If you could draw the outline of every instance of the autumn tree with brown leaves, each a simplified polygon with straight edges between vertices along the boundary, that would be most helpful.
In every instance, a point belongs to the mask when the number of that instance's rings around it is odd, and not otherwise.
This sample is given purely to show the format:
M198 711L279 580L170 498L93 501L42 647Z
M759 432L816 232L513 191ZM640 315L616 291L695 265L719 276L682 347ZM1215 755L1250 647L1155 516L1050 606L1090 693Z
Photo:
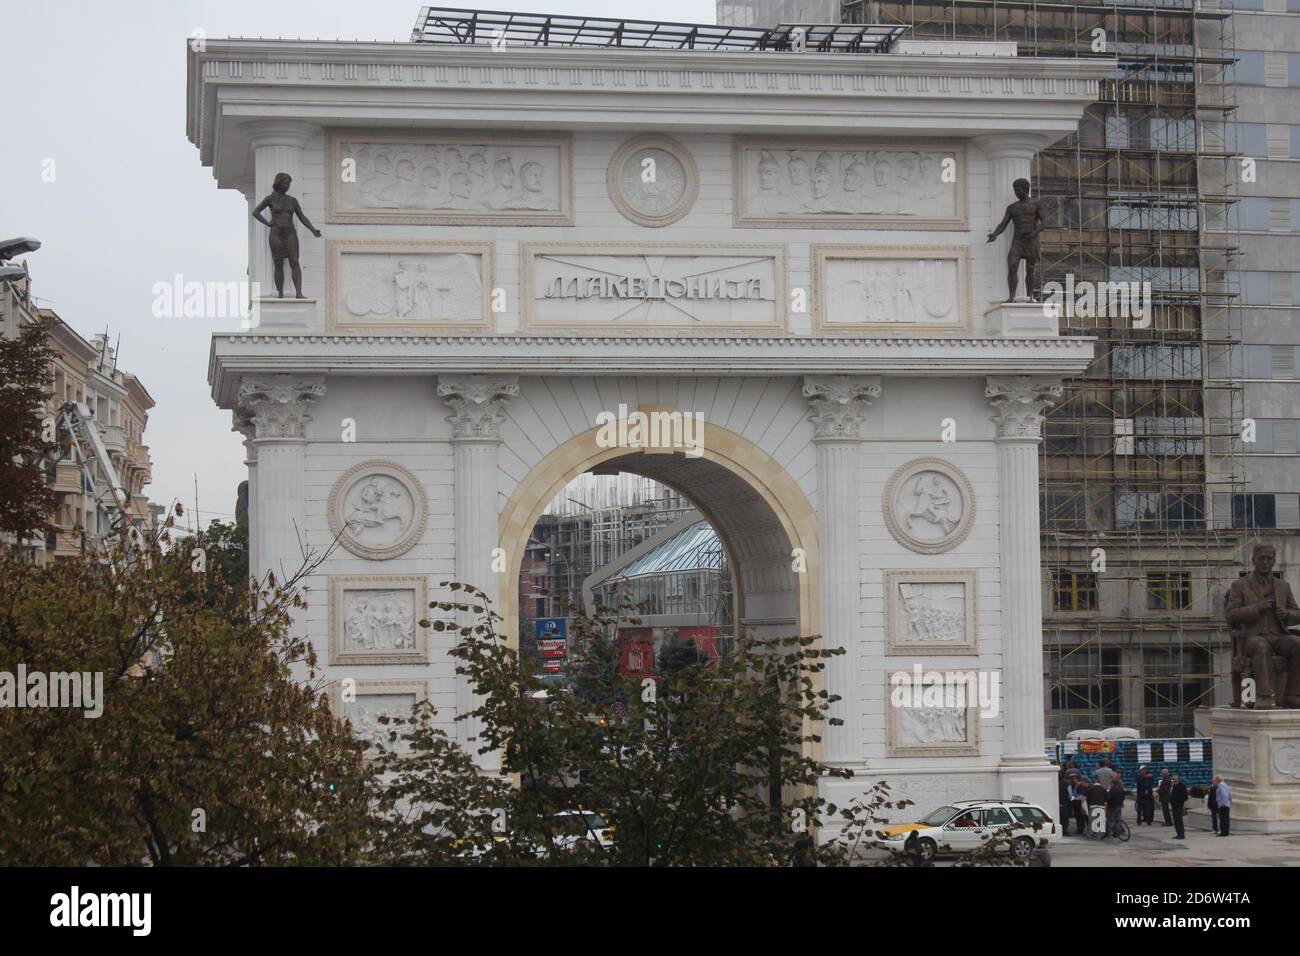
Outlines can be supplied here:
M57 444L47 440L44 424L44 403L50 396L51 365L56 355L49 343L49 320L42 320L24 326L14 338L0 337L0 535L7 535L19 540L43 532L57 504L56 494L47 485L46 462L58 452Z
M0 555L0 671L102 673L102 715L90 719L74 708L0 708L0 865L159 865L342 864L362 862L373 838L368 832L371 772L354 733L327 706L311 644L290 632L291 615L304 606L300 582L319 559L309 559L295 581L263 581L251 595L247 582L221 580L220 564L196 559L202 536L169 548L170 518L160 534L138 545L122 540L99 561L75 559L37 568Z

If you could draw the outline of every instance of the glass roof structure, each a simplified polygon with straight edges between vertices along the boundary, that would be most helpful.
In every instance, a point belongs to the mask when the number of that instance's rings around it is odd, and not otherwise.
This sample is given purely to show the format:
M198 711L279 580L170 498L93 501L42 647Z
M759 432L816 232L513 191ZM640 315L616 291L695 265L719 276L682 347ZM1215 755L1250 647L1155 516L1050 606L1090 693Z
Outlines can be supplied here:
M771 27L750 27L477 10L460 8L422 7L410 39L415 43L437 44L665 49L747 52L803 50L807 52L860 54L888 52L907 27L875 24L783 24Z
M711 525L707 521L701 520L682 530L672 537L599 582L600 587L616 581L659 574L700 571L719 571L723 568L724 556L720 541Z

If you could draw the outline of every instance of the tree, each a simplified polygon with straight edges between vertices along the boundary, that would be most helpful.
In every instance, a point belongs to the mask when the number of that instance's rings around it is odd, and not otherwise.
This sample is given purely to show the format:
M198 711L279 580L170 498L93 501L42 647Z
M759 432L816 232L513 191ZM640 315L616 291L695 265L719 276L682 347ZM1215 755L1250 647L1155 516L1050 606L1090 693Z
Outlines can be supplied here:
M47 459L58 454L58 446L47 438L43 417L44 404L49 397L50 369L56 354L49 345L49 320L42 320L23 326L15 338L0 337L0 534L12 535L19 540L44 531L57 503L57 497L48 486L45 470Z
M322 694L312 647L288 631L292 612L304 607L297 585L317 560L307 555L301 573L283 585L267 578L251 597L246 581L203 586L187 548L167 549L171 517L158 535L134 546L123 540L101 560L74 560L37 568L0 556L0 673L84 673L101 679L102 715L88 720L80 709L54 707L0 708L0 865L335 864L358 862L375 839L369 814L373 772L349 726L331 713Z
M389 820L385 849L390 862L446 862L647 865L765 865L805 856L827 863L845 863L886 809L906 806L906 801L892 802L879 784L851 808L838 808L816 795L822 776L851 776L850 771L824 766L810 754L833 697L818 686L825 659L843 651L821 648L817 638L740 639L735 655L647 678L620 673L615 666L618 618L572 610L570 676L583 692L554 694L542 705L531 695L542 686L540 677L500 636L486 598L474 588L454 583L445 586L468 595L465 601L434 601L428 627L457 635L451 654L483 703L472 714L483 726L474 754L498 753L503 778L487 784L428 714L395 721L381 761L385 772L398 774L399 791L384 810ZM610 846L602 846L594 829L574 840L557 815L574 810L597 812L617 835ZM802 832L834 818L852 829L848 837L812 847Z
M674 674L683 669L700 663L704 659L693 640L684 640L675 635L666 639L661 646L657 658L657 670L662 674Z
M219 602L225 589L250 586L250 568L247 525L241 523L229 524L214 519L205 530L185 540L183 551L192 558L191 565L199 564L204 567L204 572L195 578L195 585L204 588L205 599L211 604Z

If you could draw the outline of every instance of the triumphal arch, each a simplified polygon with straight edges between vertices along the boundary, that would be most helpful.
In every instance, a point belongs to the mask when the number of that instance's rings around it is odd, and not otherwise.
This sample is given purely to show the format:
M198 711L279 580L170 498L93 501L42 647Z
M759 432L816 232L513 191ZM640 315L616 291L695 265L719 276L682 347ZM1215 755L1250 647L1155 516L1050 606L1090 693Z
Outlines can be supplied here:
M312 578L304 627L331 678L354 678L359 723L428 698L448 725L472 704L442 637L414 625L443 580L465 580L489 592L512 630L525 540L548 501L574 477L596 468L639 472L680 490L717 526L735 576L741 625L757 633L800 632L848 649L824 674L842 725L823 728L822 759L857 773L824 785L838 803L877 778L919 804L1016 792L1053 806L1055 781L1044 758L1037 462L1042 413L1092 358L1092 340L1059 336L1041 306L1006 301L1007 235L986 243L1037 151L1071 133L1105 72L1104 62L1016 57L1014 44L909 42L897 29L761 30L603 25L567 33L551 18L520 16L497 27L426 8L412 43L210 40L188 55L188 135L221 188L240 190L252 212L282 174L319 238L300 224L294 242L306 297L275 298L266 226L248 220L249 277L262 291L257 326L214 333L209 374L214 399L246 437L253 570L292 571L302 550L341 543ZM987 693L960 706L894 706L897 674L978 674ZM692 416L702 440L687 450L669 440L609 442L599 422L641 411Z

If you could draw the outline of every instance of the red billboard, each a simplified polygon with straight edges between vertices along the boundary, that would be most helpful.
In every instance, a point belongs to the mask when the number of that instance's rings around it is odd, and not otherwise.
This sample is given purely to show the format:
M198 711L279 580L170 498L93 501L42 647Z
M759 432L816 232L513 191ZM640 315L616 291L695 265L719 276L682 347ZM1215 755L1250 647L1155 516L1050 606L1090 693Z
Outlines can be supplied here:
M543 640L538 642L539 653L542 658L547 660L558 659L564 659L567 655L567 641L562 640Z
M651 628L634 627L619 629L620 649L620 661L619 670L621 675L642 677L654 675L654 656L653 633Z

